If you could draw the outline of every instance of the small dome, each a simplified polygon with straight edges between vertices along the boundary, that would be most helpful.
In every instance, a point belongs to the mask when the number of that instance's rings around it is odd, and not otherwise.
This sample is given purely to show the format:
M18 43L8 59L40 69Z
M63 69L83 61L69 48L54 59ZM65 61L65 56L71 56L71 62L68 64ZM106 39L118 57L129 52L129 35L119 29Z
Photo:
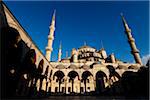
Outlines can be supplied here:
M85 69L90 69L90 66L87 65L84 65L80 67L84 69L87 70Z
M121 65L117 65L119 66L115 69L125 69L126 71L127 67L128 66Z
M61 64L60 64L56 66L56 68L61 69L65 69L65 66Z
M68 68L75 69L79 68L75 65L71 64Z

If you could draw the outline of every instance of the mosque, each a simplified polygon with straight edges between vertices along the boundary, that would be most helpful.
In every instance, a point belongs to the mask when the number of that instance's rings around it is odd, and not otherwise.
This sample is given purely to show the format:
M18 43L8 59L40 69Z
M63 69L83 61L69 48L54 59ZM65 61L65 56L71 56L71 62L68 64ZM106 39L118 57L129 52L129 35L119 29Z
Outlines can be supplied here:
M136 47L134 38L132 37L131 30L128 26L128 25L123 16L122 17L123 22L128 41L132 51L131 51L133 56L134 56L136 63L137 64L124 63L124 62L117 59L113 53L111 55L107 55L107 54L104 48L99 49L101 50L97 50L94 48L86 45L86 44L77 49L73 48L71 52L71 56L67 58L63 59L61 59L62 51L61 45L60 45L58 53L58 61L56 62L51 62L51 54L53 49L53 45L55 26L55 21L56 11L54 11L54 13L52 17L52 20L48 37L48 43L46 49L46 57L54 69L53 70L52 79L50 88L51 92L60 92L68 94L72 92L79 93L91 92L96 91L101 92L105 88L111 86L114 82L118 81L123 72L128 70L137 71L138 68L142 63L140 58L138 49ZM118 75L110 76L111 72L110 74L111 67L114 68Z
M127 71L137 72L140 68L142 64L140 56L139 51L136 46L135 41L131 33L131 30L128 25L123 15L121 15L124 27L125 32L124 36L125 34L127 36L127 40L131 49L131 53L134 57L135 63L126 63L117 59L113 53L109 55L107 53L103 47L99 50L98 50L85 44L85 45L80 47L77 49L73 48L71 52L71 56L63 59L61 58L62 52L62 48L60 43L60 45L58 53L58 61L54 62L51 61L51 54L53 50L53 43L55 36L54 38L55 30L58 28L55 28L56 12L57 11L54 11L49 29L48 41L46 49L46 55L44 55L32 40L31 38L15 17L4 3L2 3L1 6L2 7L1 12L4 17L3 20L3 26L8 27L8 26L18 31L17 35L19 38L17 42L18 43L22 43L23 50L22 48L18 50L22 50L22 53L17 55L21 55L23 61L18 60L21 62L20 65L23 66L24 59L28 53L32 51L32 53L34 57L30 57L33 58L31 63L35 65L34 68L30 68L33 66L28 65L26 66L30 66L29 68L23 67L23 70L21 74L19 74L20 76L18 83L15 89L15 91L22 91L17 94L18 95L25 95L30 92L31 93L30 89L39 92L39 91L54 94L60 93L63 94L80 94L91 93L95 92L98 93L102 93L107 88L109 88L122 77L122 74ZM17 72L17 69L13 67L10 66L13 64L9 64L11 65L7 65L11 68L5 71L11 72L9 77L14 77L15 72ZM14 63L15 62L11 62L9 63ZM9 51L7 52L11 52L13 51ZM19 48L19 44L18 47Z

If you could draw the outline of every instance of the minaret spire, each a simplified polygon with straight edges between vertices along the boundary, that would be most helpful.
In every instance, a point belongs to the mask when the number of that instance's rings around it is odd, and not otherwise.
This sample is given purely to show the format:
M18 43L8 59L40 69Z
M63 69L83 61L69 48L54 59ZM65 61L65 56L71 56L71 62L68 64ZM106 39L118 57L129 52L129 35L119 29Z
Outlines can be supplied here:
M62 50L62 46L61 42L60 42L58 55L58 62L62 61L61 60Z
M101 39L101 48L104 49L103 43Z
M84 42L84 46L86 46L87 45L85 40Z
M123 23L125 30L125 32L127 36L129 45L130 45L132 55L134 56L135 62L141 65L142 65L142 62L139 54L139 50L136 48L135 39L132 37L131 30L128 25L122 13L121 14L121 15Z
M46 49L46 57L48 61L51 61L51 53L53 50L52 46L54 38L55 24L55 19L56 11L55 9L53 15L52 19L51 24L49 28L50 28L50 31L48 37L48 43Z
M66 58L68 58L68 51L66 51Z
M55 22L56 10L55 8L52 19L52 22L54 20Z

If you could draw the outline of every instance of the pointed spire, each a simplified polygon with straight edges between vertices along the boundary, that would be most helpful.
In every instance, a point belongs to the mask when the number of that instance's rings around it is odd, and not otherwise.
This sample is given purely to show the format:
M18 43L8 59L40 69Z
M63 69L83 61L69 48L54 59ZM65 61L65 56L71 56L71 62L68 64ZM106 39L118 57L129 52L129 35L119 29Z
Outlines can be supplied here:
M59 49L62 49L62 42L60 41Z
M66 51L66 58L68 58L68 51Z
M61 61L62 52L61 48L62 48L61 44L61 40L60 42L58 54L58 62Z
M123 13L119 14L121 15L123 23L124 26L126 31L131 31L128 25L126 20L125 19L123 15Z
M51 54L53 50L53 46L52 48L54 38L55 24L55 18L56 10L54 10L53 17L52 18L51 25L48 27L50 28L48 38L48 43L46 49L46 57L48 61L51 61Z
M101 48L104 49L103 43L101 39Z
M123 23L126 24L127 24L127 23L123 15L123 13L120 13L120 14L122 18Z
M86 46L86 41L84 41L84 46Z
M131 50L131 54L134 56L135 62L140 64L141 66L142 64L142 62L139 54L139 50L136 48L135 39L132 37L131 30L128 26L128 25L122 13L121 14L121 15L123 23L125 30L126 35L127 35L129 45L130 45Z
M52 20L55 20L56 13L56 9L55 8L53 15Z

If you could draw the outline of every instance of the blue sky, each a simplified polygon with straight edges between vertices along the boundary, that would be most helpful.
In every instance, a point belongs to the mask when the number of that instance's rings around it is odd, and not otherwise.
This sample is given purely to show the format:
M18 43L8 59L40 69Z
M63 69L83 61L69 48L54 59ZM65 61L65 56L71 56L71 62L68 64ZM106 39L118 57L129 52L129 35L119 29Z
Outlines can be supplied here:
M141 57L149 54L149 8L148 1L143 2L135 1L129 2L125 1L121 2L117 1L111 1L107 2L101 1L91 2L93 1L83 2L80 1L76 2L68 2L62 1L64 2L56 1L58 2L47 1L41 2L43 1L17 2L5 1L5 3L11 11L31 37L33 40L43 53L45 56L45 48L47 44L47 37L49 33L49 28L51 21L52 15L55 8L56 10L56 26L55 37L53 45L52 59L53 61L57 60L58 49L60 41L62 42L62 51L63 53L62 58L66 57L66 50L70 54L72 48L78 48L84 45L84 41L86 41L86 44L99 50L102 46L101 45L101 40L108 55L114 53L117 58L127 62L133 62L133 57L130 52L131 51L128 43L127 38L124 32L124 29L120 15L121 11L123 13L132 31L132 35L135 37L137 47L140 51Z

